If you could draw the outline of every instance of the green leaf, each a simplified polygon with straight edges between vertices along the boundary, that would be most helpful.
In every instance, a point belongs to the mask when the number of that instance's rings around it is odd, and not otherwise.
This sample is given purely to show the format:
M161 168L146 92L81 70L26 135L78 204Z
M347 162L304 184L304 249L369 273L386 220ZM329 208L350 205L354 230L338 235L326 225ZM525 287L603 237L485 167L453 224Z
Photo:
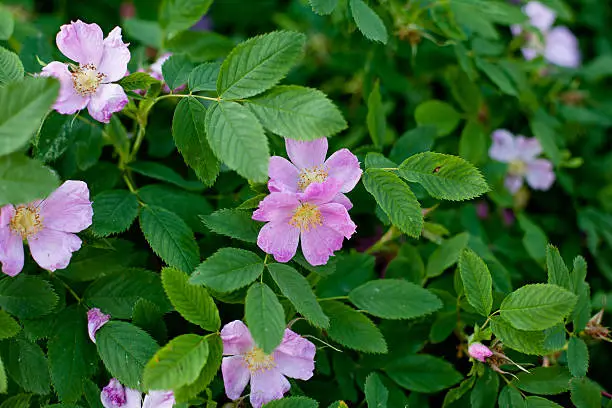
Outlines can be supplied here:
M171 38L165 41L164 45L170 52L187 54L192 60L200 62L224 58L230 52L234 45L234 41L228 37L212 32L208 32L187 30L176 34Z
M538 263L544 263L546 258L546 248L548 240L543 230L538 225L533 222L523 213L520 213L516 216L520 227L525 233L522 242L528 254Z
M517 329L526 330L543 330L553 326L561 321L572 311L577 299L575 295L568 291L558 286L550 284L531 284L522 287L513 292L505 298L500 307L501 317Z
M4 9L0 9L0 40L8 40L13 33L14 27L14 20L12 15L9 11Z
M601 388L595 383L587 378L575 378L570 381L571 402L578 408L600 408L602 405L602 401Z
M206 108L194 97L189 97L181 99L175 111L172 123L172 132L176 146L187 164L193 169L200 180L207 186L213 185L219 173L220 165L212 151L207 139L205 131Z
M246 322L256 344L263 349L263 353L270 354L279 345L283 337L285 329L284 311L276 295L266 284L260 283L255 283L248 290L245 301L245 314Z
M364 387L364 390L368 407L369 408L387 408L388 397L389 393L380 379L379 375L376 373L371 373L366 379Z
M569 389L569 382L571 378L570 374L566 367L558 366L550 367L538 367L531 369L529 373L523 372L519 373L516 378L512 383L522 390L531 393L541 395L554 395L562 393Z
M451 364L440 358L424 354L415 354L411 355L407 355L393 361L384 368L386 372L392 380L402 387L411 391L427 393L434 393L450 387L460 382L463 378L461 374L455 370Z
M209 62L197 66L190 74L188 82L189 88L192 92L207 91L216 91L216 85L221 66L221 62Z
M24 78L24 68L18 56L14 53L0 46L0 86L11 82L15 82ZM4 11L0 10L0 25L2 17L3 12Z
M204 285L218 292L230 292L241 288L252 282L260 276L263 271L264 265L263 260L258 256L252 252L236 248L222 248L215 253L198 266L190 279L190 283Z
M513 96L518 96L518 92L515 86L509 76L498 66L492 63L482 59L476 57L475 61L478 68L487 75L492 82L504 93Z
M101 402L100 395L100 389L96 383L89 379L85 379L84 384L84 390L85 398L88 403L90 408L104 408Z
M527 408L526 402L520 392L516 387L510 385L506 385L500 392L498 400L499 408Z
M144 367L157 351L158 347L157 343L145 332L139 328L127 322L115 321L110 321L99 329L96 335L98 352L107 369L113 377L117 378L124 386L131 388L142 390L142 375Z
M188 29L199 21L207 12L214 0L164 0L161 5L159 18L161 26L168 32L182 31Z
M282 294L293 304L296 310L315 326L321 328L325 329L329 327L329 319L323 312L314 294L310 284L304 277L293 268L287 265L278 263L267 264L267 267L272 277L280 289Z
M75 132L73 132L73 118L67 115L63 115L53 111L47 115L39 132L34 142L34 158L46 163L52 162L61 156L69 148L69 144L74 141ZM111 120L115 118L114 115Z
M530 396L525 399L527 408L563 408L562 406L556 403L544 398L535 396Z
M482 95L478 85L471 80L465 73L458 68L455 67L447 70L445 77L454 99L461 107L464 111L471 114L475 114L479 111L482 101Z
M198 181L185 180L177 173L173 170L157 162L141 161L130 163L129 168L133 171L139 174L155 179L176 185L187 190L198 191L204 189L204 185Z
M367 191L372 194L377 202L395 226L408 235L416 238L420 236L423 225L423 217L420 205L411 189L394 174L381 169L368 169L364 174L363 179L363 183Z
M252 219L252 213L236 209L221 209L209 215L201 217L202 222L211 230L216 233L247 242L256 243L260 227L260 224Z
M368 110L367 117L367 125L370 136L375 146L379 148L383 146L386 136L386 120L385 113L380 92L380 82L377 80L368 98L367 103Z
M459 259L459 269L465 292L468 301L476 310L480 314L487 317L491 311L493 303L492 288L492 278L487 266L483 260L470 249L464 249Z
M223 344L221 338L217 335L207 336L208 348L208 357L204 366L200 372L198 378L193 382L174 390L174 394L177 402L184 402L190 400L206 388L214 379L221 365L223 354Z
M155 339L161 342L165 342L167 338L167 330L166 325L163 319L164 314L158 306L152 302L141 297L134 306L132 314L132 323L141 328L151 335Z
M369 7L363 0L350 0L350 7L351 13L359 30L361 31L364 36L370 40L380 42L387 45L388 37L387 30L383 22L376 12Z
M459 155L465 160L474 164L479 164L486 161L488 157L486 148L487 146L487 138L483 126L476 121L469 120L462 131L459 143Z
M13 203L26 203L37 199L41 199L47 196L59 186L59 180L57 174L49 168L42 165L39 161L28 158L20 154L13 154L0 157L0 206Z
M153 21L145 20L134 18L130 18L125 20L124 20L122 25L128 35L137 40L143 44L157 49L162 48L162 36L163 38L162 30L158 23Z
M42 395L47 395L50 391L51 380L49 373L49 365L44 353L38 345L19 338L9 342L8 353L3 355L4 360L8 374L18 385L26 391Z
M579 337L572 336L569 341L567 352L567 357L568 367L573 377L583 377L587 374L589 363L589 352L586 343Z
M529 123L531 131L536 138L540 141L544 153L550 158L554 165L559 165L563 156L557 144L557 135L558 131L549 124L549 119L545 113L538 111Z
M13 396L12 396L4 401L0 406L0 408L30 408L30 400L32 396L31 394L18 394Z
M148 90L151 85L160 83L160 81L152 77L150 74L142 72L136 72L131 74L120 79L117 83L123 87L124 91L143 90ZM126 20L126 22L130 21L134 20Z
M477 379L474 387L470 395L471 408L495 408L498 393L499 383L499 375L490 369L485 369L484 374Z
M0 306L7 312L21 319L39 317L51 313L57 304L58 297L49 282L39 277L21 274L14 277L0 280Z
M194 67L194 65L186 55L172 55L162 64L162 73L165 82L171 90L173 90L187 83L190 75Z
M547 245L546 260L548 275L548 283L557 285L566 289L570 290L570 278L569 271L557 248L551 245Z
M489 191L489 186L480 172L470 163L459 157L445 154L430 152L423 152L410 157L399 166L399 172L400 176L410 182L416 182L422 185L432 197L440 199L457 201L475 198Z
M95 235L101 237L105 237L112 234L117 234L126 231L131 225L138 214L139 205L136 196L127 190L107 190L95 196L93 200L93 217L92 230Z
M158 350L144 368L143 379L145 389L174 389L194 382L198 377L208 358L208 343L205 338L194 334L184 334L173 339L165 346Z
M223 62L217 83L217 91L220 97L227 99L240 99L256 95L276 85L289 71L302 55L306 37L300 33L289 31L276 31L271 33L257 36L239 44L235 47Z
M162 271L162 282L166 293L170 301L183 318L190 322L198 325L208 331L218 331L220 327L220 319L218 310L213 300L204 287L199 286L195 286L188 283L188 275L183 272L173 268L164 268Z
M0 340L7 339L13 337L18 334L21 329L20 325L7 313L3 310L0 310Z
M415 119L419 127L420 126L434 126L438 129L437 134L439 137L449 135L457 126L461 118L460 113L456 111L454 107L445 102L437 100L429 100L418 105L415 110Z
M375 316L387 319L410 319L430 314L442 308L442 303L438 297L426 289L404 280L394 279L380 279L368 282L352 290L349 294L349 300L357 307Z
M311 6L314 12L320 15L327 15L332 13L338 4L338 0L309 0Z
M4 365L2 360L0 356L0 394L6 394L7 392L8 384L7 377Z
M545 337L544 331L529 331L519 330L513 327L502 319L496 316L491 321L491 328L496 337L502 341L505 346L525 354L534 355L542 355L547 354L548 351L544 345Z
M330 326L327 333L332 340L342 345L352 349L369 353L387 353L387 345L383 336L379 329L365 316L352 308L342 303L334 301L326 301L322 303L323 312L330 318Z
M13 152L23 147L39 128L45 116L58 96L59 90L59 81L53 78L35 77L28 77L21 81L12 82L0 88L0 156Z
M446 240L430 255L426 269L426 277L435 277L441 275L445 270L453 265L458 261L463 249L467 247L469 238L469 233L462 233Z
M318 403L314 400L306 397L300 396L294 397L285 397L281 399L271 401L263 406L263 408L318 408Z
M170 266L175 267L188 273L192 272L199 262L199 248L194 238L193 233L181 218L171 212L160 207L150 205L143 208L139 218L141 228L147 241L155 253Z
M248 108L235 102L222 101L211 106L207 112L205 126L210 146L218 159L247 179L259 182L265 182L268 177L269 148L267 139L261 125L255 116Z
M333 135L345 129L347 124L338 108L329 100L325 94L318 90L299 86L277 86L263 94L247 100L247 105L265 128L281 136L297 140L312 140Z
M442 408L446 408L451 405L455 402L461 400L466 393L471 390L475 382L476 378L475 376L471 376L461 382L460 385L448 391L443 401Z

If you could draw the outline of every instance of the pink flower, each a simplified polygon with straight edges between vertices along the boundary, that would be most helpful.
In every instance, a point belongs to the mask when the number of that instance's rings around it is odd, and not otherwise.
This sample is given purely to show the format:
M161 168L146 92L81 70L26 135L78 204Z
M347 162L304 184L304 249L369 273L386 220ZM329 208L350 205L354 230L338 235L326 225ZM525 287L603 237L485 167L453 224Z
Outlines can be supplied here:
M542 54L548 62L553 64L566 67L574 68L579 67L581 58L577 39L567 27L561 26L551 28L556 18L555 12L551 9L537 1L532 1L523 7L524 12L529 18L531 25L541 33L523 32L523 28L519 25L514 25L510 28L515 37L524 33L527 43L522 50L525 59L531 60Z
M170 408L174 406L175 402L174 395L172 391L156 391L154 390L145 395L144 402L142 408Z
M99 308L92 308L87 312L88 324L88 332L89 336L93 343L96 343L95 339L95 335L98 330L109 321L111 316L108 314L103 314Z
M342 193L348 193L356 186L362 174L357 157L347 149L342 149L332 154L329 158L325 160L328 148L328 140L324 137L311 141L297 141L290 139L285 139L287 153L291 161L278 156L271 157L269 165L269 175L270 179L268 185L270 192L277 192L282 191L296 193L305 191L307 187L313 183L323 183L329 180L335 180L339 182L339 191L332 201L343 204L349 211L352 207L352 202Z
M477 342L470 344L468 350L468 354L473 358L479 361L485 363L486 359L492 356L493 352L487 347L481 343Z
M173 407L175 403L175 399L172 391L150 391L145 397L143 403L140 391L128 388L120 384L118 380L113 378L106 387L104 387L101 393L101 401L104 408L169 408Z
M0 208L0 262L2 266L2 272L10 276L14 276L21 272L24 264L24 256L23 241L27 240L32 256L39 266L50 271L66 268L70 261L72 252L79 250L81 246L81 239L75 234L91 226L93 213L92 204L89 200L89 192L86 182L69 180L65 182L45 200L38 200L25 205L14 206L10 204Z
M290 384L285 377L307 380L313 377L315 349L314 344L287 328L281 343L270 355L266 355L254 342L248 329L241 321L236 320L225 325L220 333L223 341L223 354L230 357L224 357L221 366L226 395L233 400L239 399L249 381L251 385L250 396L251 405L255 408L259 408L270 401L281 398L290 388Z
M548 190L552 185L555 179L552 163L548 160L536 157L543 152L538 140L534 138L526 138L523 136L514 137L509 131L502 129L498 129L492 133L493 143L489 151L489 155L492 159L509 164L508 171L505 181L506 188L513 194L519 190L523 183L524 178L534 190Z
M57 77L60 81L60 92L53 108L62 114L72 114L87 107L90 114L93 118L101 122L108 123L112 114L121 110L129 101L121 85L111 83L124 77L130 57L128 46L122 40L120 27L115 27L104 40L101 28L96 24L86 24L79 20L68 25L63 25L56 37L57 46L64 55L79 64L78 66L55 61L48 64L43 68L41 75Z
M352 221L345 206L336 202L330 202L337 194L341 183L335 179L324 183L311 183L302 193L282 192L273 192L259 203L259 207L252 215L253 220L268 222L259 232L257 243L260 248L267 253L272 254L277 262L287 262L295 255L300 238L302 243L302 251L307 261L313 266L326 264L329 258L337 250L341 249L344 238L350 239L357 227Z

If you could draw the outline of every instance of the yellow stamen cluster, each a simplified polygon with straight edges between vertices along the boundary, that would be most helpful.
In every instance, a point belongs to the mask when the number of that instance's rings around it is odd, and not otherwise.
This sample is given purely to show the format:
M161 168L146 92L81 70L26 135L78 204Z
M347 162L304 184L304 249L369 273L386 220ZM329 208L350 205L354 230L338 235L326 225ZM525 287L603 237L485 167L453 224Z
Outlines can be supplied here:
M292 217L288 223L292 226L298 228L302 231L308 231L312 228L315 228L322 225L322 217L320 211L316 205L309 203L304 203L299 205L294 212Z
M257 347L253 347L250 351L244 354L244 359L246 363L247 367L252 374L259 371L266 371L276 366L273 356L265 354L261 348Z
M76 69L72 74L72 79L74 88L77 93L83 96L89 96L95 93L105 76L104 74L98 72L96 67L92 64L87 64Z
M303 192L310 184L315 182L320 183L325 181L328 177L328 173L324 166L322 165L310 168L304 169L300 172L298 182L298 189Z
M525 162L521 160L514 160L509 163L508 170L509 173L516 176L522 176L526 174L527 172L527 166Z
M9 222L9 228L14 232L20 235L24 239L36 234L43 229L42 218L39 209L32 205L17 206L15 214Z

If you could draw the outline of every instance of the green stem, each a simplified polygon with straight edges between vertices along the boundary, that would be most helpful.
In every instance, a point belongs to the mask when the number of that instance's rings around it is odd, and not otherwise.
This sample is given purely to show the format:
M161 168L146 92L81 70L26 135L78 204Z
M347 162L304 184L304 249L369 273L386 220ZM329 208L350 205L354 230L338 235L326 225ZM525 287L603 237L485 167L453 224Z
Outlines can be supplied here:
M385 247L387 243L393 240L401 235L401 232L392 225L387 232L375 243L365 251L363 251L367 254L373 254L380 251Z
M322 301L339 300L348 300L348 296L338 296L334 297L322 298L317 299L317 301Z
M70 286L57 276L50 272L49 273L49 274L52 279L56 279L60 284L66 288L77 301L79 304L82 303L82 300Z

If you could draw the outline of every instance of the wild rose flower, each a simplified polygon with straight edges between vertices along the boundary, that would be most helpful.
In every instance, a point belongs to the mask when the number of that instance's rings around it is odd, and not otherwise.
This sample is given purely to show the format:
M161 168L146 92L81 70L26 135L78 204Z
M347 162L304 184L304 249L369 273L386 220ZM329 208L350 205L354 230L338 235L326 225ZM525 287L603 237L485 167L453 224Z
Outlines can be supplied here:
M255 344L247 327L240 321L236 320L225 325L220 333L223 343L223 354L227 356L223 358L221 366L226 395L233 400L239 399L249 381L251 385L250 401L254 408L259 408L264 404L276 399L280 399L290 388L290 384L285 377L307 380L313 377L315 349L314 344L287 328L281 343L270 355L264 354L263 350Z
M555 12L551 9L537 1L531 1L523 7L523 11L529 18L531 25L540 32L541 36L536 33L524 32L520 25L515 25L511 26L511 31L515 36L524 35L526 40L526 45L522 50L525 59L531 60L542 54L548 62L556 65L573 68L578 67L581 59L578 41L571 31L567 27L561 26L551 28L556 18Z
M341 249L344 238L350 239L357 227L352 221L345 206L336 202L329 202L337 196L341 182L333 179L323 183L311 183L302 193L280 192L273 192L259 203L259 207L253 214L252 219L259 221L267 222L259 232L257 244L265 252L273 255L277 262L287 262L295 255L299 241L302 241L302 251L306 260L313 266L326 264L329 258L337 250Z
M339 191L331 201L343 204L349 211L352 207L352 202L343 194L350 192L357 184L362 174L357 157L347 149L338 150L325 160L328 148L328 139L324 137L311 141L297 141L290 139L285 139L287 153L291 161L279 156L271 157L269 165L269 175L270 179L268 185L270 192L278 192L283 191L295 193L304 192L308 186L314 183L324 183L330 180L335 180L339 182Z
M99 308L92 308L87 312L88 324L88 333L90 338L93 343L96 343L95 336L96 332L104 325L109 321L111 316L108 314L103 314Z
M64 55L79 64L78 66L55 61L48 64L43 68L41 75L56 77L60 82L60 94L52 108L63 114L72 114L87 107L90 115L95 119L101 122L108 123L112 114L121 110L129 101L121 85L111 83L124 77L130 57L129 46L122 41L121 28L116 26L103 40L103 32L97 24L87 24L79 20L67 25L63 25L56 37L56 45Z
M498 129L492 133L493 143L489 151L489 155L492 159L509 164L508 171L505 181L506 188L513 194L519 190L523 183L524 178L532 189L539 190L548 190L552 185L555 179L552 163L548 160L536 157L542 153L542 148L538 140L534 138L526 138L523 136L514 137L509 131L502 129Z
M493 352L486 346L478 342L476 342L469 345L468 350L468 354L473 358L479 361L485 363L486 359L492 356Z
M2 272L10 276L14 276L21 272L24 264L24 256L23 241L27 241L33 258L41 268L51 271L67 268L73 252L79 250L81 246L81 239L75 234L91 226L93 213L92 204L89 200L89 192L86 182L69 180L65 182L45 200L39 200L23 205L14 206L9 204L0 208L0 262L2 266Z
M174 406L175 402L174 395L172 391L158 391L154 390L145 395L144 402L142 408L170 408Z
M175 403L175 399L172 391L151 391L146 395L143 403L140 391L124 387L117 379L113 378L103 389L100 396L102 404L105 408L169 408L173 407Z

